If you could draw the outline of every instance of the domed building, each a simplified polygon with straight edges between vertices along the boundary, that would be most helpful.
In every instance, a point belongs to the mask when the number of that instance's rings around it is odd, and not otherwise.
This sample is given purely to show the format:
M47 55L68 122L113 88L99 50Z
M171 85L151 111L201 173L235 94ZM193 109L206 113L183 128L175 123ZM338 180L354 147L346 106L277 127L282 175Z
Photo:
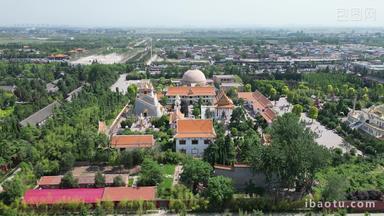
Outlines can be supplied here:
M203 86L207 84L207 81L205 76L203 72L197 69L190 70L186 71L183 76L182 81L181 81L183 85L194 86Z

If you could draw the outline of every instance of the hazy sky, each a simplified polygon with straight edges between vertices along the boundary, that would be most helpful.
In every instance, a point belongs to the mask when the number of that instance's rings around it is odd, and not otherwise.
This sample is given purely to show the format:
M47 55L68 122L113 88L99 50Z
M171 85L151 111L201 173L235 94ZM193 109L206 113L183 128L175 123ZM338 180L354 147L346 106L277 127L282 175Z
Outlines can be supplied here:
M384 27L384 0L60 0L0 0L0 26L10 26L24 24L47 24L54 25L116 27L248 27L289 26L373 26Z

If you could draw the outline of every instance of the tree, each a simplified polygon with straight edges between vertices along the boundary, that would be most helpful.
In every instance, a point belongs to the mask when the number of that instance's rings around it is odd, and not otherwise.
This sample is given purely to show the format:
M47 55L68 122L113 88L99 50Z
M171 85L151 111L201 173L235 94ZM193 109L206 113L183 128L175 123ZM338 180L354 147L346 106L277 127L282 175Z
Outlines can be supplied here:
M251 92L252 91L252 87L251 84L246 84L244 87L244 91L247 92Z
M94 179L95 179L95 186L96 188L100 188L105 187L105 178L101 172L97 172Z
M67 172L63 177L61 180L61 184L60 182L61 188L74 188L78 187L78 180L73 176L72 172Z
M214 176L216 177L211 177L208 182L208 185L204 192L204 196L207 197L210 202L211 205L221 206L225 204L225 202L231 200L234 192L233 184L231 179L223 176Z
M4 199L6 203L10 204L11 203L17 199L21 197L26 189L26 187L20 179L19 177L15 177L14 179L7 181L3 184L4 195Z
M183 165L183 171L181 175L181 181L187 186L194 192L197 192L198 185L201 184L204 186L206 186L211 175L213 171L213 170L210 164L206 162L199 160L195 159L191 159L186 161Z
M326 183L323 189L322 194L322 199L325 201L342 200L346 198L346 192L349 187L349 183L346 177L342 175L334 173L326 177Z
M289 92L289 87L286 85L284 85L282 89L282 93L287 96Z
M153 186L158 184L162 181L163 177L162 175L161 168L156 162L149 158L145 158L141 166L141 171L139 177L139 185L144 186Z
M315 118L316 120L318 116L318 108L314 106L311 106L309 110L308 117L312 119L312 122Z
M118 175L119 176L115 176L113 180L113 186L116 187L126 186L126 184L123 180L122 176Z
M297 114L295 115L300 116L303 111L303 106L299 104L295 104L292 109L292 113Z
M199 106L197 105L198 106L194 106L193 109L192 114L196 117L194 118L199 118L200 116L201 111Z
M129 85L127 89L127 95L129 99L131 104L134 104L138 90L137 86L132 84L133 85Z
M271 88L269 92L270 98L273 100L275 100L277 95L277 90L275 88Z
M67 171L71 169L74 165L76 159L75 158L71 152L67 152L63 154L62 159L60 163L60 169L63 171Z
M233 100L234 99L237 97L237 89L234 87L232 87L227 91L226 95Z
M262 171L266 174L268 179L277 181L278 189L295 187L302 192L307 191L311 188L313 184L314 174L320 169L328 165L330 159L330 155L329 151L315 142L313 133L300 122L298 116L292 113L287 113L279 117L272 123L271 132L272 141L270 145L261 148L253 154L252 166L255 171Z
M205 151L204 153L204 157L210 164L214 164L217 163L227 165L231 165L235 162L236 152L234 143L231 137L232 136L226 135L228 136L218 138L215 142L215 143L210 145Z

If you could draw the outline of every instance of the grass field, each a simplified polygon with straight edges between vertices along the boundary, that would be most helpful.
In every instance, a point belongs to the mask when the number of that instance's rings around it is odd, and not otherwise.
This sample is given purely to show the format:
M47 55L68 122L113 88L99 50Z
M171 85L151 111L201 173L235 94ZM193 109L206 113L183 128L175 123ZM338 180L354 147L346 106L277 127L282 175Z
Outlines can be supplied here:
M161 190L170 189L172 187L174 171L175 171L175 165L166 164L161 166L162 168L163 177L164 177L162 182L159 184L158 189Z

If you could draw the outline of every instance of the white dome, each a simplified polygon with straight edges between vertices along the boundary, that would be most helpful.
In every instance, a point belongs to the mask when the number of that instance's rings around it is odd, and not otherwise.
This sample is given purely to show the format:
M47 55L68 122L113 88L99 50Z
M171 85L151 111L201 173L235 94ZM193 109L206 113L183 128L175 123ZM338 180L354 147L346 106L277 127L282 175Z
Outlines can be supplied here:
M201 84L205 85L206 83L206 78L203 72L199 70L195 69L196 70L189 70L184 73L182 80L184 84Z

